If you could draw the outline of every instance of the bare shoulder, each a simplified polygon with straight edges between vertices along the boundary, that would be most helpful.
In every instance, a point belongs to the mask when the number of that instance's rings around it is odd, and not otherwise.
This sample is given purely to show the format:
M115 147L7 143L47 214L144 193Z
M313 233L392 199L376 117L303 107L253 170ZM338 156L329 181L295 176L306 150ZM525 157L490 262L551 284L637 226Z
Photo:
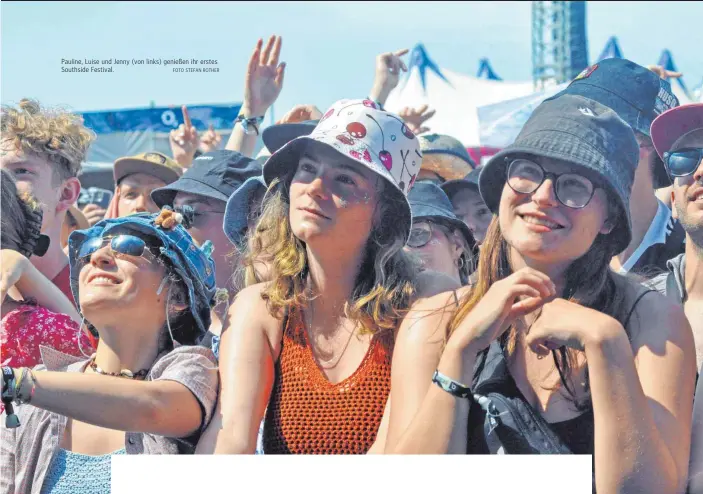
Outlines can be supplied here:
M635 352L642 346L647 346L656 353L664 352L664 346L669 342L684 348L693 348L693 336L692 331L682 307L656 291L651 290L629 279L622 278L618 281L625 291L627 307L631 307L631 314L626 328L630 336L633 348Z
M468 287L454 288L427 297L419 298L414 302L400 326L398 340L412 341L423 344L429 342L443 342L447 334L448 326L458 307L458 303L469 289Z
M246 331L250 331L259 329L265 333L271 345L271 349L276 349L280 344L282 333L282 320L270 313L267 301L262 297L269 283L265 283L260 283L247 287L237 293L228 311L228 316L227 327L223 331L228 328L240 328Z
M417 275L415 284L416 286L416 298L420 299L434 296L441 293L459 289L461 285L449 276L435 271L422 271Z

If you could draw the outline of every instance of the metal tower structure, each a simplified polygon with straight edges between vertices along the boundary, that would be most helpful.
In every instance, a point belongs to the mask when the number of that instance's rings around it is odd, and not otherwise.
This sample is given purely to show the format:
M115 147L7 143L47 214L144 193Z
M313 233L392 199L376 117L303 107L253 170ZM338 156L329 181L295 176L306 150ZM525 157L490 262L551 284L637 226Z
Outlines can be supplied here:
M533 79L536 89L540 89L565 82L572 79L588 66L588 56L586 30L586 6L584 1L532 1L532 51Z

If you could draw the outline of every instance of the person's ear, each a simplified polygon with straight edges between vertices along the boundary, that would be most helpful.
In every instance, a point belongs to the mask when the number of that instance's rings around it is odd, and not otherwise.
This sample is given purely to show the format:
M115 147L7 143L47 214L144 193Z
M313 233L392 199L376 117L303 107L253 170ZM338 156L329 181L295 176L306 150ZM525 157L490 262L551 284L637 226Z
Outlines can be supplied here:
M606 235L611 233L615 227L615 219L611 216L607 219L606 219L604 223L599 232L600 233Z
M452 254L453 260L457 261L465 250L464 245L459 232L455 231L450 237Z
M56 212L58 213L67 211L70 207L74 205L78 199L80 193L81 187L80 181L75 177L72 177L64 180L60 187L60 196Z

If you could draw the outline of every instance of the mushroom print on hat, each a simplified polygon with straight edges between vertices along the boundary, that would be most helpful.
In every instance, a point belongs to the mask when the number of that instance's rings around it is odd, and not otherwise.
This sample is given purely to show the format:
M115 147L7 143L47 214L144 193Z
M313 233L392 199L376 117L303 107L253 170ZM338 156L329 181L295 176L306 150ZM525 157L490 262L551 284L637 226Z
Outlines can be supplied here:
M372 169L392 183L406 196L414 183L422 162L422 156L417 138L400 117L378 109L375 102L367 100L342 100L336 103L326 112L316 128L308 137L313 140L325 143L332 146L340 152Z

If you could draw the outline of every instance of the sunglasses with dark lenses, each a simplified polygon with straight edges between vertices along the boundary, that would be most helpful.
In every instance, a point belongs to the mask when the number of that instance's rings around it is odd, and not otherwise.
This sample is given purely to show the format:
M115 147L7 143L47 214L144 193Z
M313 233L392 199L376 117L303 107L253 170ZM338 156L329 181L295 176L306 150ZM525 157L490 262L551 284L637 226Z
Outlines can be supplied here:
M152 251L156 248L147 245L145 240L136 236L127 234L121 234L116 236L94 237L84 242L80 247L78 253L78 258L84 260L88 258L96 251L109 244L113 253L136 257L143 257L151 262L158 256Z
M703 148L686 148L671 152L664 152L664 162L670 175L673 177L682 177L690 175L694 173L700 165L703 160Z
M560 203L570 208L579 209L586 207L592 198L595 190L594 182L582 176L574 173L558 174L547 172L538 164L526 159L516 159L509 163L507 178L507 183L515 192L523 194L530 194L538 190L547 178L553 180L555 195Z

